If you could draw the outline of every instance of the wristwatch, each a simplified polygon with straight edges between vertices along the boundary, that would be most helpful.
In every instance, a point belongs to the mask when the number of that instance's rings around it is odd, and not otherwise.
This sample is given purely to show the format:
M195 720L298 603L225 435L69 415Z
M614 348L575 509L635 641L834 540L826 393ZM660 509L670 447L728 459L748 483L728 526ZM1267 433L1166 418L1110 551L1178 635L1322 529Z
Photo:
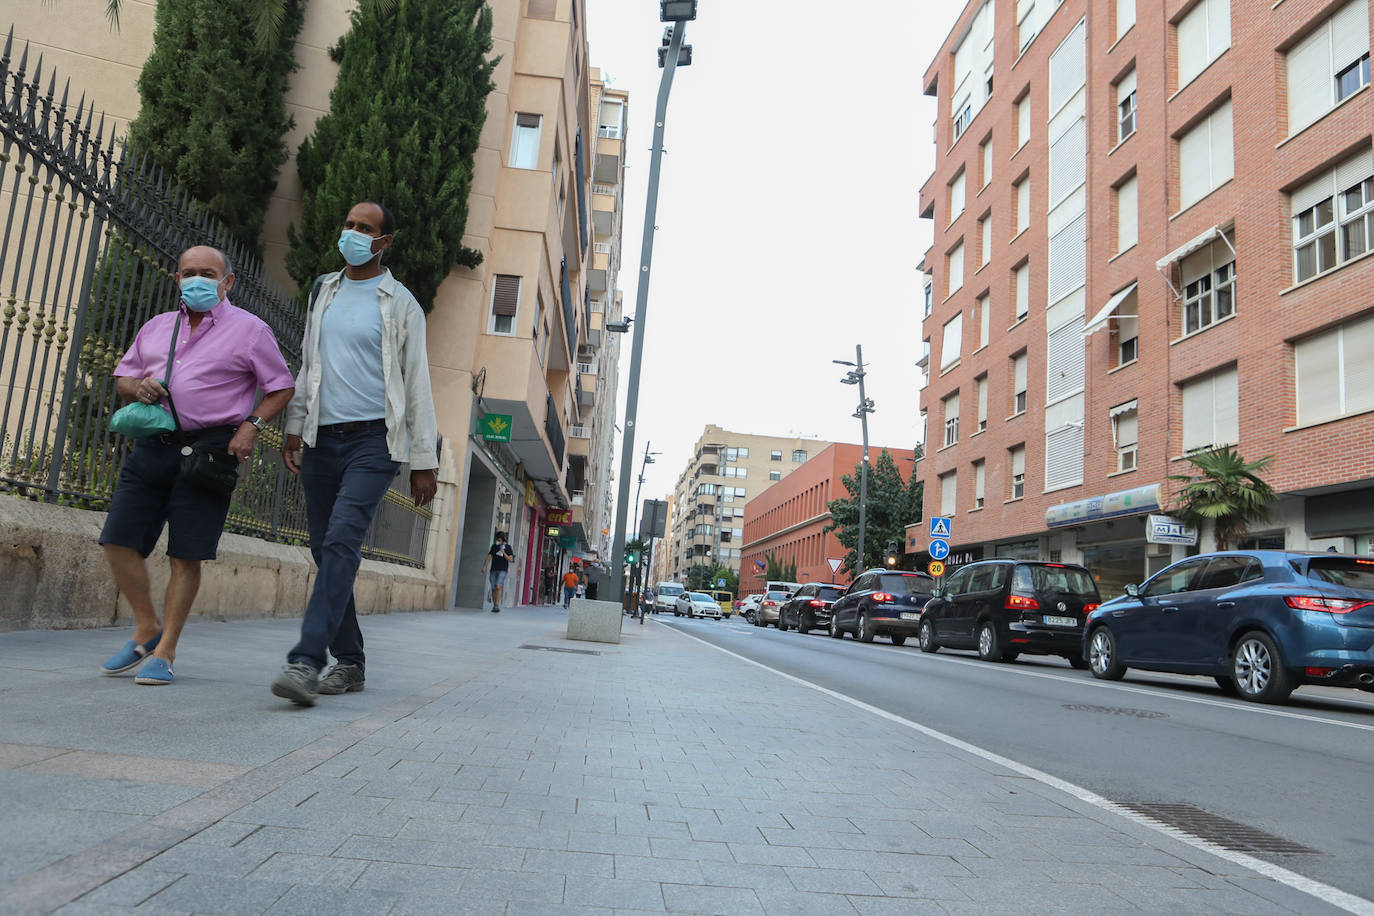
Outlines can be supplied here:
M252 424L260 433L267 427L267 422L261 417L254 415L246 418L245 422Z

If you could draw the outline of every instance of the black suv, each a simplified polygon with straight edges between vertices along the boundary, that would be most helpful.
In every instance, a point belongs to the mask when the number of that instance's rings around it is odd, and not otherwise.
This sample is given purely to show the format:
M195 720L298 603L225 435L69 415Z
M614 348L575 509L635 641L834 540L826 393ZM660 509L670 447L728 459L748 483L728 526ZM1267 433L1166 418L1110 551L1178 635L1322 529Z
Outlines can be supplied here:
M824 583L810 583L801 587L779 610L778 630L796 629L799 633L806 633L815 628L827 625L830 618L830 607L844 591L844 586Z
M935 581L925 573L889 571L879 568L869 570L858 577L832 606L829 633L832 638L841 638L847 632L852 632L855 638L864 642L872 642L876 635L887 635L895 646L904 644L908 635L916 635L922 608L931 596Z
M1020 654L1061 655L1075 668L1087 668L1082 652L1082 634L1086 615L1099 606L1100 598L1093 576L1082 566L1030 561L998 560L974 563L949 574L921 615L918 636L923 651L934 652L943 647L976 649L982 660L1013 660Z

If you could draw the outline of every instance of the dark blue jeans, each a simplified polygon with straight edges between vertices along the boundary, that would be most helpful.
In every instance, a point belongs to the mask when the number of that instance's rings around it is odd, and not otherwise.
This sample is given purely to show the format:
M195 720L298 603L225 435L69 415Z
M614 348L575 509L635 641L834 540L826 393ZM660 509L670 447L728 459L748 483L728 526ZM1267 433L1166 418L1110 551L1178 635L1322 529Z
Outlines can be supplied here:
M302 624L300 640L288 654L288 662L305 662L319 669L326 667L328 652L340 663L365 667L363 637L357 621L353 589L361 558L361 546L381 501L401 465L390 458L385 429L341 434L320 432L314 446L303 453L301 475L309 523L311 551L318 571Z

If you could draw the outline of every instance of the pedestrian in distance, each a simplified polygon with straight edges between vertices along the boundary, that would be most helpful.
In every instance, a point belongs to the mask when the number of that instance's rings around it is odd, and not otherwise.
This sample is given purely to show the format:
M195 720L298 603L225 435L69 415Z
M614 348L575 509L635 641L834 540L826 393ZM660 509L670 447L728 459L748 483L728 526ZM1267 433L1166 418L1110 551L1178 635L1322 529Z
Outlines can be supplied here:
M574 560L569 569L564 575L562 579L563 587L563 599L562 608L569 609L571 600L574 596L580 581L579 564Z
M555 603L555 587L557 580L556 570L552 564L547 564L543 570L543 595L545 603L551 605Z
M183 252L178 263L179 300L175 309L155 316L144 324L114 370L117 392L125 401L174 406L167 401L173 390L178 431L139 438L122 465L99 542L118 587L131 606L135 624L134 637L102 666L102 674L117 675L142 665L134 683L156 686L172 684L177 645L200 585L202 562L214 559L231 503L231 494L208 489L181 475L183 452L194 447L225 452L242 462L252 455L259 433L285 406L293 394L292 377L269 325L227 300L236 276L227 256L216 248L198 245ZM146 562L166 525L168 531L169 578L160 624L153 604ZM254 412L259 390L266 393Z
M428 365L425 314L413 295L380 263L384 252L393 244L396 221L389 209L369 200L349 209L337 244L347 267L316 279L310 299L295 397L288 406L283 454L288 468L301 476L307 511L311 551L318 570L303 618L300 639L287 655L287 664L271 685L272 694L305 706L315 705L317 695L361 691L365 683L364 641L357 619L354 590L362 543L383 498L403 463L410 466L410 493L417 508L430 503L437 491L437 426ZM330 653L336 663L321 680Z
M492 604L491 613L500 613L500 601L507 578L510 563L515 559L513 550L506 541L505 532L497 532L492 546L483 564L482 571L488 578L488 583Z

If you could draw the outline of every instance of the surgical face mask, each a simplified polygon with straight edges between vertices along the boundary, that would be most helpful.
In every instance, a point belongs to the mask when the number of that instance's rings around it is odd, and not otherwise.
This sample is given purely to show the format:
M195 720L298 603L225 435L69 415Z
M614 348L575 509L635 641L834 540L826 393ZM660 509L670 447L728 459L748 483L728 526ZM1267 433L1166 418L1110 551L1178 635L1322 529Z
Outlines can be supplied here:
M341 233L338 243L339 250L348 264L355 267L361 266L369 262L375 256L371 246L376 239L356 230L345 229Z
M210 278L197 276L181 280L181 298L189 310L196 312L206 312L214 308L221 300L218 281Z

